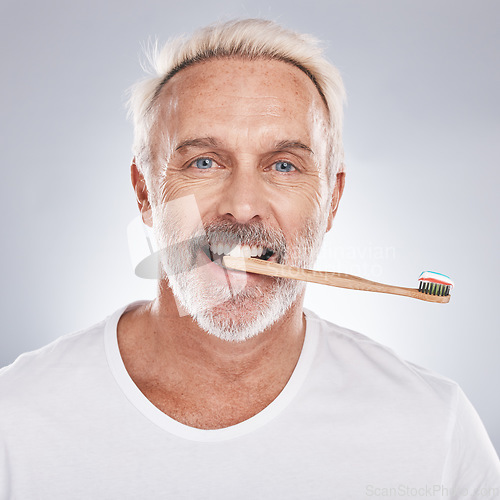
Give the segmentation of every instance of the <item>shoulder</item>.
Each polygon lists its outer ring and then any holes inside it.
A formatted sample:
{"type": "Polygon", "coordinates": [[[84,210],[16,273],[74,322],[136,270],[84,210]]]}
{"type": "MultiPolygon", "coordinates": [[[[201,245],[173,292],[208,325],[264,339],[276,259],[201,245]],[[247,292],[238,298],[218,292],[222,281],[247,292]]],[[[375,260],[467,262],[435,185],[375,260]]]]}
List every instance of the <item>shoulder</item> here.
{"type": "Polygon", "coordinates": [[[356,436],[368,436],[371,441],[380,443],[380,447],[389,446],[396,450],[400,445],[404,451],[403,457],[416,458],[419,453],[426,455],[428,463],[442,471],[443,484],[463,485],[464,489],[483,485],[497,485],[500,474],[500,465],[494,449],[479,416],[459,385],[454,381],[436,372],[403,359],[391,349],[362,334],[334,324],[306,310],[307,321],[318,340],[315,364],[315,388],[322,387],[321,398],[331,420],[341,414],[340,420],[356,427],[356,436]]]}
{"type": "Polygon", "coordinates": [[[363,385],[380,395],[386,393],[388,397],[401,397],[403,401],[411,399],[416,402],[424,399],[436,406],[445,407],[448,411],[456,407],[460,389],[459,385],[453,380],[434,371],[423,367],[402,358],[390,348],[358,332],[339,326],[324,319],[310,311],[306,311],[307,320],[318,333],[321,356],[330,363],[334,363],[341,368],[344,377],[352,378],[359,384],[363,385]]]}
{"type": "Polygon", "coordinates": [[[13,363],[0,369],[0,400],[1,404],[13,399],[27,398],[29,394],[33,394],[50,387],[55,388],[56,383],[61,383],[77,373],[83,365],[95,363],[103,341],[106,319],[91,326],[62,336],[42,348],[21,354],[13,363]]]}

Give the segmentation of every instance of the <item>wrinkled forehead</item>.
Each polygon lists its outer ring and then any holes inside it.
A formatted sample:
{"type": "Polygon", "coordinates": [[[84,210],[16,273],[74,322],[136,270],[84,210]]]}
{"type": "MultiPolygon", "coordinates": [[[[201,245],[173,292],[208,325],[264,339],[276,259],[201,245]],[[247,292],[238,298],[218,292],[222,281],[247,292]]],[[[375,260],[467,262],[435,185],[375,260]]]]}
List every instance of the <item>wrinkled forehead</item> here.
{"type": "Polygon", "coordinates": [[[317,93],[321,98],[327,115],[330,115],[326,98],[314,75],[302,65],[290,59],[282,58],[275,58],[262,56],[258,57],[252,57],[240,55],[227,56],[214,56],[203,59],[189,59],[171,70],[163,79],[159,84],[152,99],[152,104],[155,104],[167,83],[171,81],[181,71],[201,64],[218,63],[224,65],[228,69],[232,65],[228,63],[241,63],[240,66],[246,66],[246,70],[250,72],[255,71],[259,64],[275,67],[286,64],[289,69],[293,68],[302,72],[315,87],[317,93]]]}
{"type": "Polygon", "coordinates": [[[169,132],[182,133],[182,128],[191,127],[193,123],[213,120],[214,125],[225,121],[236,126],[268,127],[274,125],[288,129],[290,133],[305,131],[301,135],[310,135],[320,122],[322,131],[327,128],[328,112],[325,104],[313,81],[300,69],[289,63],[277,60],[261,59],[221,58],[212,59],[194,64],[178,72],[165,84],[157,98],[156,105],[159,120],[163,126],[168,126],[169,132]]]}

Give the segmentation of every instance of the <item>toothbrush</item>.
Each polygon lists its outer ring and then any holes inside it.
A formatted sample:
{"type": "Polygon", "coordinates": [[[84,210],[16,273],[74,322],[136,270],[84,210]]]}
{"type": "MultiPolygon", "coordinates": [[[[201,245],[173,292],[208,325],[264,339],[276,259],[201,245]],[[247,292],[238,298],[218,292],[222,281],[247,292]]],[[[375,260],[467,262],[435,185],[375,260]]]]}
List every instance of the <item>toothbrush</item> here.
{"type": "Polygon", "coordinates": [[[454,285],[453,281],[445,275],[428,271],[421,273],[419,280],[420,284],[419,289],[407,288],[379,283],[348,274],[318,271],[283,265],[254,258],[247,258],[229,255],[223,257],[223,265],[230,269],[277,277],[282,277],[349,289],[394,294],[437,303],[448,303],[450,299],[449,291],[454,285]]]}

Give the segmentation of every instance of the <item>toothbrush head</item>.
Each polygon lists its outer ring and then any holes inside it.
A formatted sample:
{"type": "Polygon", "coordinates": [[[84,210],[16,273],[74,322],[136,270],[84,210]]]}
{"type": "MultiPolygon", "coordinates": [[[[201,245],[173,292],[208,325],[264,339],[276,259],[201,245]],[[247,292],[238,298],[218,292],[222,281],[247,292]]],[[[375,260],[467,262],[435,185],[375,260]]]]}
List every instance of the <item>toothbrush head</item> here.
{"type": "Polygon", "coordinates": [[[419,291],[426,294],[441,296],[448,296],[451,289],[454,285],[454,282],[447,276],[443,274],[429,271],[424,271],[426,272],[422,272],[419,278],[419,291]]]}

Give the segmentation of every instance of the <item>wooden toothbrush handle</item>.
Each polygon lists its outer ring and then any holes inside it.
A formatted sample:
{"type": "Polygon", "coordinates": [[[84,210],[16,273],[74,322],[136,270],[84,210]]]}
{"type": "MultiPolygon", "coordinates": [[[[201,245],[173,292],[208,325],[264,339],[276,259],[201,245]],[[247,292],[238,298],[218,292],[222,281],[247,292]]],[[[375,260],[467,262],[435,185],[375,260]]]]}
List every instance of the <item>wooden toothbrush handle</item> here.
{"type": "Polygon", "coordinates": [[[248,259],[239,257],[223,256],[223,263],[226,267],[237,270],[270,276],[287,278],[310,282],[349,289],[394,294],[431,302],[446,303],[450,301],[450,295],[446,296],[440,296],[425,294],[417,289],[394,286],[371,281],[352,275],[341,273],[318,271],[306,269],[274,263],[252,258],[248,259]]]}

